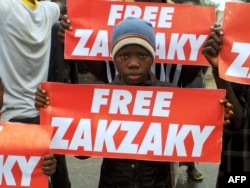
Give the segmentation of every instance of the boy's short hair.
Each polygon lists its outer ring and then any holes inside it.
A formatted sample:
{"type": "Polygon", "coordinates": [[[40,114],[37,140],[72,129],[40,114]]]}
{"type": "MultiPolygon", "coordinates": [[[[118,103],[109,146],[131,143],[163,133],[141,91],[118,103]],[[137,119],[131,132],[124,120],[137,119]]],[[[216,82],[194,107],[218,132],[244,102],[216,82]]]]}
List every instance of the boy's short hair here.
{"type": "Polygon", "coordinates": [[[130,44],[136,44],[141,46],[148,50],[154,59],[155,57],[155,33],[152,25],[150,22],[137,18],[133,17],[129,17],[115,25],[112,33],[111,50],[111,52],[113,59],[118,51],[123,47],[130,44]]]}

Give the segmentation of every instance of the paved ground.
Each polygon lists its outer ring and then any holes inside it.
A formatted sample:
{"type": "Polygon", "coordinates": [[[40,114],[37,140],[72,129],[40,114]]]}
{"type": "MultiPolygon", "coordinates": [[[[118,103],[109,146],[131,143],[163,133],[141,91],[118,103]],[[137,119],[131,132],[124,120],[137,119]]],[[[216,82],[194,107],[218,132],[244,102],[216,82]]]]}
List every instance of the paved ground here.
{"type": "MultiPolygon", "coordinates": [[[[84,160],[80,160],[75,158],[71,156],[67,156],[67,160],[70,178],[72,183],[72,188],[97,188],[98,184],[101,159],[99,158],[91,158],[84,160]]],[[[218,164],[202,163],[195,164],[199,170],[203,173],[204,178],[202,182],[195,182],[191,180],[187,177],[185,165],[179,168],[179,175],[176,188],[215,188],[216,177],[218,169],[218,164]]],[[[209,69],[206,75],[206,88],[215,88],[214,80],[209,69]]],[[[96,81],[91,74],[80,75],[81,82],[89,83],[93,81],[96,81]]]]}

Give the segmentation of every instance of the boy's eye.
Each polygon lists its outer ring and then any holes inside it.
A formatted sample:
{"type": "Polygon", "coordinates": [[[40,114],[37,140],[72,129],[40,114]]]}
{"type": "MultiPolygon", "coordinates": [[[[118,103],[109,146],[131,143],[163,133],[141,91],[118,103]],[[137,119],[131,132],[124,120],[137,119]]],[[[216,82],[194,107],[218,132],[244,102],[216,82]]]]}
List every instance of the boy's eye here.
{"type": "Polygon", "coordinates": [[[126,59],[128,58],[128,55],[126,54],[120,54],[119,56],[121,57],[119,58],[126,59]]]}
{"type": "MultiPolygon", "coordinates": [[[[140,59],[144,59],[148,57],[150,55],[147,53],[138,53],[136,56],[140,59]]],[[[131,56],[129,54],[125,53],[121,53],[120,55],[119,53],[119,58],[123,59],[127,59],[131,56]]]]}
{"type": "Polygon", "coordinates": [[[148,54],[144,53],[146,54],[141,54],[139,55],[140,59],[144,59],[148,57],[148,54]]]}

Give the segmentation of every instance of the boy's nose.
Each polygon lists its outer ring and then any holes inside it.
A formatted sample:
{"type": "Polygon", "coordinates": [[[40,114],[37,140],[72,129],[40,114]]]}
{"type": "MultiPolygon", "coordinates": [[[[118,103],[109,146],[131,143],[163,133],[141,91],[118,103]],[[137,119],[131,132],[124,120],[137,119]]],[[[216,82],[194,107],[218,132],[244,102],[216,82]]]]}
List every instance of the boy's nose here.
{"type": "Polygon", "coordinates": [[[138,68],[139,66],[139,59],[136,57],[131,57],[128,64],[128,67],[133,68],[131,67],[135,68],[138,68]]]}

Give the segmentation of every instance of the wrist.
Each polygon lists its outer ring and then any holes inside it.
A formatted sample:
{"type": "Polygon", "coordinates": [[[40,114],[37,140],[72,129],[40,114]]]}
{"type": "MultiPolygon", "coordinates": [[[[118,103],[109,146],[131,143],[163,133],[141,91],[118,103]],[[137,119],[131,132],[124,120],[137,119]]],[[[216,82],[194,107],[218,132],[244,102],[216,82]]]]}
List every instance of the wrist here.
{"type": "Polygon", "coordinates": [[[212,67],[212,73],[215,75],[219,75],[219,71],[218,68],[212,67]]]}

